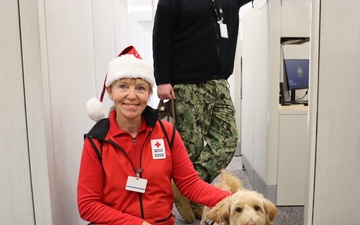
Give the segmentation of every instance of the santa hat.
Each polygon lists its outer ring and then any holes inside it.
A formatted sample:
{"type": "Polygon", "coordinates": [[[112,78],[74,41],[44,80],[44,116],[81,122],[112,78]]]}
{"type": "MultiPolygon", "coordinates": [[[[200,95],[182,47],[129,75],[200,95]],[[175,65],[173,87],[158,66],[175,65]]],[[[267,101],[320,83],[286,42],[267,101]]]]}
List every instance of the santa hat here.
{"type": "Polygon", "coordinates": [[[91,98],[86,105],[86,109],[89,117],[93,120],[97,122],[104,118],[105,115],[102,103],[106,87],[109,87],[113,82],[123,78],[140,78],[150,83],[153,88],[155,84],[152,65],[146,62],[141,58],[139,54],[133,46],[127,46],[114,60],[110,61],[107,72],[104,82],[102,92],[99,100],[95,97],[91,98]]]}

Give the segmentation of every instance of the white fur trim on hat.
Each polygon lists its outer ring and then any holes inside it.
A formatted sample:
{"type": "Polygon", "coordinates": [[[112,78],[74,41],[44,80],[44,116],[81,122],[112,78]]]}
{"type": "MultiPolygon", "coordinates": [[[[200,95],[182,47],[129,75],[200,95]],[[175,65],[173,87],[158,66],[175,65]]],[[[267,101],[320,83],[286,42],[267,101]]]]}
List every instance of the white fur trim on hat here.
{"type": "Polygon", "coordinates": [[[131,54],[125,54],[127,55],[122,55],[112,60],[109,64],[107,75],[106,83],[104,84],[108,87],[115,81],[124,78],[141,78],[145,80],[150,83],[153,88],[155,84],[155,81],[153,71],[153,66],[145,61],[141,59],[137,58],[131,54]]]}
{"type": "Polygon", "coordinates": [[[89,99],[86,105],[86,109],[89,117],[94,121],[97,122],[99,121],[105,117],[104,109],[102,104],[96,97],[92,97],[94,98],[89,99]]]}

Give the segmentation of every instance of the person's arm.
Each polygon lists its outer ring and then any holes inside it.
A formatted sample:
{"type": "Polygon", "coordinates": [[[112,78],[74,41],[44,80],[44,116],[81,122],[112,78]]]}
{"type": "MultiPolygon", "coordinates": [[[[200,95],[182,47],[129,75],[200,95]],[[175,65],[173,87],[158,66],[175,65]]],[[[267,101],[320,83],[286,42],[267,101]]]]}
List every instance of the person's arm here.
{"type": "Polygon", "coordinates": [[[153,49],[154,71],[155,79],[157,85],[164,84],[171,84],[170,66],[172,54],[172,50],[174,35],[174,31],[176,28],[177,6],[176,0],[159,0],[156,11],[154,20],[153,35],[153,49]]]}
{"type": "Polygon", "coordinates": [[[176,185],[182,194],[192,201],[211,207],[215,206],[221,200],[226,197],[231,196],[230,192],[222,190],[200,179],[191,162],[185,147],[181,138],[177,130],[172,150],[173,160],[173,179],[176,185]]]}
{"type": "Polygon", "coordinates": [[[78,209],[81,218],[87,221],[97,224],[105,224],[120,225],[127,224],[131,220],[131,224],[142,225],[147,225],[143,219],[135,217],[131,215],[123,213],[108,206],[102,203],[102,192],[104,177],[103,168],[95,152],[88,139],[85,139],[81,161],[78,181],[77,194],[78,209]]]}

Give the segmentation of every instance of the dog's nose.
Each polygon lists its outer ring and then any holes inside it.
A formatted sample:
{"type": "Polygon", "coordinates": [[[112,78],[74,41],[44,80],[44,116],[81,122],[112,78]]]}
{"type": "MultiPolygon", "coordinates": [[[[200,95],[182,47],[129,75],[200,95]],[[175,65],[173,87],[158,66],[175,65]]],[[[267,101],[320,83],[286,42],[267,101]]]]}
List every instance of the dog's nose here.
{"type": "Polygon", "coordinates": [[[246,224],[247,225],[256,225],[256,222],[251,221],[246,224]]]}

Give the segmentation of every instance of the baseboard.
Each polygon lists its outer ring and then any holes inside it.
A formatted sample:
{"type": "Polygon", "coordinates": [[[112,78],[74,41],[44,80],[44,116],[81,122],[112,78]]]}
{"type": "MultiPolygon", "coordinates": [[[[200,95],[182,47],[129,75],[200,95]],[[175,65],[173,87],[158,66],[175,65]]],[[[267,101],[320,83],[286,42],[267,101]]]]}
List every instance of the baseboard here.
{"type": "Polygon", "coordinates": [[[241,156],[241,143],[239,140],[237,143],[237,148],[234,156],[241,156]]]}
{"type": "Polygon", "coordinates": [[[253,189],[262,194],[271,201],[276,204],[277,185],[267,185],[259,175],[254,169],[245,156],[243,155],[242,157],[243,167],[248,177],[253,188],[253,189]]]}

